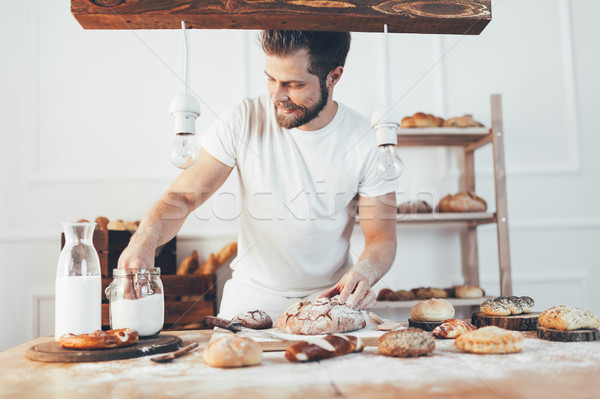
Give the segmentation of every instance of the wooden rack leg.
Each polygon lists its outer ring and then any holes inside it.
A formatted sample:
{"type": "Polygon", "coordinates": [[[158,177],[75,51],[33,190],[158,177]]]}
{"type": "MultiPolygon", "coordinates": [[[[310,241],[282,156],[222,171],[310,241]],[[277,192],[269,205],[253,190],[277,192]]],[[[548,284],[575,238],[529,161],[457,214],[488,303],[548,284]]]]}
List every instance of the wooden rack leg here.
{"type": "MultiPolygon", "coordinates": [[[[468,225],[466,231],[462,238],[463,270],[463,275],[465,284],[478,286],[480,285],[479,276],[478,250],[477,231],[477,226],[468,225]]],[[[474,150],[464,150],[464,185],[463,190],[469,192],[475,192],[475,179],[474,154],[474,150]]]]}
{"type": "Polygon", "coordinates": [[[495,180],[497,232],[499,257],[500,290],[501,296],[508,296],[512,295],[512,285],[509,240],[509,230],[507,206],[506,175],[504,153],[504,136],[502,110],[501,95],[491,95],[491,102],[492,128],[492,140],[494,160],[494,176],[495,180]]]}

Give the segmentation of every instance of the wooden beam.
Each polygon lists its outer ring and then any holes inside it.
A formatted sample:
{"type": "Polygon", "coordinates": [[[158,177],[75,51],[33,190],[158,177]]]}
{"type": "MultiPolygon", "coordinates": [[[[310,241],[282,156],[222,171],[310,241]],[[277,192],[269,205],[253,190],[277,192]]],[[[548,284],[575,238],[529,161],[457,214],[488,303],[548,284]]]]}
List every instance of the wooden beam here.
{"type": "Polygon", "coordinates": [[[383,24],[388,24],[388,31],[398,33],[461,34],[475,35],[480,33],[491,20],[491,0],[322,0],[318,1],[298,0],[227,0],[71,0],[71,11],[83,28],[88,29],[181,29],[181,21],[185,21],[187,27],[197,29],[277,29],[368,32],[383,32],[383,24]]]}

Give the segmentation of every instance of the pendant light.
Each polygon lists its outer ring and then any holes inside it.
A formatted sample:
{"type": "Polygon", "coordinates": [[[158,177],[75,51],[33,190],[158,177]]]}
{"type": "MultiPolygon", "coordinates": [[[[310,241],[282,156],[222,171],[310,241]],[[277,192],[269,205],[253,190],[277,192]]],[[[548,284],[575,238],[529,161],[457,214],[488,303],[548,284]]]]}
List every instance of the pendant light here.
{"type": "Polygon", "coordinates": [[[199,156],[199,150],[196,144],[195,129],[195,120],[200,114],[200,106],[196,97],[188,93],[188,86],[187,82],[188,70],[188,54],[185,22],[182,20],[182,27],[184,47],[184,93],[176,95],[170,103],[170,114],[175,120],[174,127],[174,131],[176,138],[170,152],[170,161],[177,167],[183,169],[187,169],[195,164],[199,156]]]}
{"type": "Polygon", "coordinates": [[[383,105],[379,107],[372,113],[371,120],[371,125],[376,133],[376,142],[378,146],[377,167],[377,172],[380,177],[385,180],[397,180],[405,168],[397,152],[397,130],[400,125],[401,118],[395,109],[388,104],[390,103],[388,86],[389,82],[388,45],[388,35],[387,24],[384,25],[383,50],[383,68],[382,81],[383,105]]]}

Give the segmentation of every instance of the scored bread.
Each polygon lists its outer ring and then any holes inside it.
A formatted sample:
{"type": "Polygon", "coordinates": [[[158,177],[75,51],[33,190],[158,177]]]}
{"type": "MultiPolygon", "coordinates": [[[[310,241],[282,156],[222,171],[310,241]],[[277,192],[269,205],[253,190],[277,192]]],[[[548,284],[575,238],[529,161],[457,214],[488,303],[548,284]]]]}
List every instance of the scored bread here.
{"type": "Polygon", "coordinates": [[[578,308],[567,306],[555,306],[544,311],[539,317],[538,322],[542,327],[554,329],[562,331],[581,329],[596,329],[600,327],[600,321],[593,313],[580,308],[578,308]]]}
{"type": "Polygon", "coordinates": [[[411,310],[411,318],[415,321],[442,321],[453,318],[455,313],[455,309],[451,303],[444,299],[439,299],[433,298],[428,300],[422,301],[413,306],[411,310]]]}

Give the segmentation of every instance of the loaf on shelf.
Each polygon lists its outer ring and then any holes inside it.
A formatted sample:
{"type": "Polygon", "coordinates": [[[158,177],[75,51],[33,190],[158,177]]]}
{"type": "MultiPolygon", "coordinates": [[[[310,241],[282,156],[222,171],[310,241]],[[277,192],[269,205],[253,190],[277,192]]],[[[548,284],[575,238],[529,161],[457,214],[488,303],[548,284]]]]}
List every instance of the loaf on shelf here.
{"type": "Polygon", "coordinates": [[[485,212],[487,209],[487,204],[485,200],[471,192],[460,192],[453,195],[449,194],[441,199],[438,204],[437,209],[441,212],[485,212]]]}
{"type": "Polygon", "coordinates": [[[404,117],[401,121],[401,128],[415,128],[436,127],[440,127],[444,124],[444,119],[433,115],[421,112],[417,112],[411,116],[404,117]]]}

